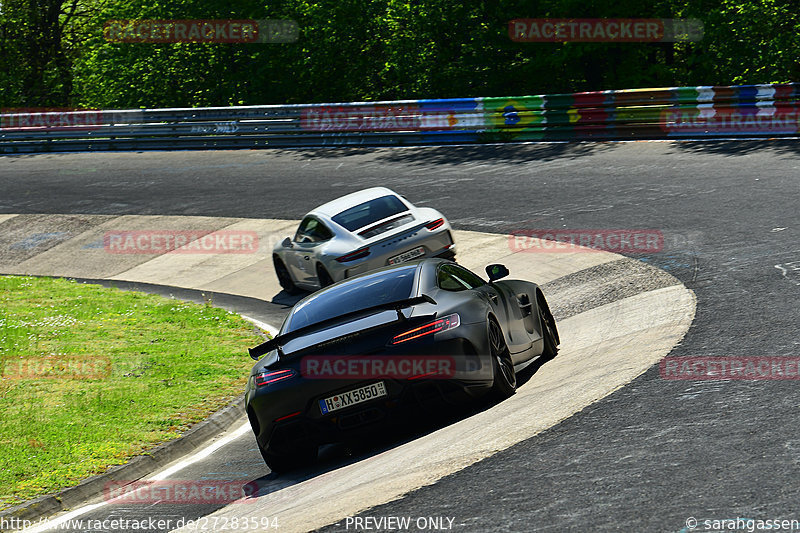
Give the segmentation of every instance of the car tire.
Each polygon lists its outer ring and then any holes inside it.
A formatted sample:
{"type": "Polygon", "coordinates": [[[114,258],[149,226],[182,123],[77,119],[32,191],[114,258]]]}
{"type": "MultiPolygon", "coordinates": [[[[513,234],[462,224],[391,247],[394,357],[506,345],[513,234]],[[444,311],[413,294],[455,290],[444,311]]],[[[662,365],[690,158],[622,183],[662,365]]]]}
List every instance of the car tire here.
{"type": "Polygon", "coordinates": [[[544,344],[542,355],[543,361],[549,361],[556,357],[558,350],[558,335],[555,323],[552,315],[547,308],[543,308],[540,304],[539,309],[540,320],[542,327],[542,333],[544,344]]]}
{"type": "Polygon", "coordinates": [[[274,255],[273,261],[276,274],[280,285],[287,294],[294,294],[298,292],[298,288],[294,283],[288,270],[282,260],[278,257],[274,255]]]}
{"type": "Polygon", "coordinates": [[[300,448],[289,454],[284,454],[276,453],[272,450],[268,448],[264,449],[259,444],[259,449],[266,464],[272,472],[279,473],[283,473],[303,467],[311,464],[317,459],[317,447],[300,448]]]}
{"type": "Polygon", "coordinates": [[[492,360],[494,375],[494,380],[492,388],[492,392],[493,396],[500,400],[506,399],[515,393],[517,384],[516,375],[510,353],[499,325],[495,320],[490,319],[488,329],[490,349],[492,360]]]}
{"type": "Polygon", "coordinates": [[[317,268],[317,275],[320,286],[320,288],[324,288],[328,286],[333,284],[334,282],[332,278],[325,268],[325,267],[318,263],[317,268]]]}

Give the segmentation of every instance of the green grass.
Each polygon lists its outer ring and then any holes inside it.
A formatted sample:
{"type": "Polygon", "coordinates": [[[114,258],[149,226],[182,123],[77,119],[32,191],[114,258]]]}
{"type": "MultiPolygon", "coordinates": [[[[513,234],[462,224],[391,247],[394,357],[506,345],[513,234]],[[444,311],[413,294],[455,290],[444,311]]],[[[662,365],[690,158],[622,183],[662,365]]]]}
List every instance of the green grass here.
{"type": "Polygon", "coordinates": [[[163,442],[177,437],[190,427],[241,394],[252,364],[245,349],[263,341],[252,325],[235,314],[220,309],[144,294],[81,284],[62,279],[0,276],[0,510],[34,497],[68,487],[163,442]]]}

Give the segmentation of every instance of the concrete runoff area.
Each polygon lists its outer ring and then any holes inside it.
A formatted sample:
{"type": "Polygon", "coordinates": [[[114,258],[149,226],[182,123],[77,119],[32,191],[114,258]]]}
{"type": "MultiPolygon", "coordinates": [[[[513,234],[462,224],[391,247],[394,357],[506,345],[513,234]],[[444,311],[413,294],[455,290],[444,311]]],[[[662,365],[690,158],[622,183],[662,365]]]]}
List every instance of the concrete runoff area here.
{"type": "MultiPolygon", "coordinates": [[[[256,502],[229,505],[213,512],[214,517],[257,516],[280,516],[285,531],[304,531],[332,523],[370,507],[391,501],[543,431],[624,385],[647,370],[679,343],[691,324],[695,310],[695,296],[676,279],[659,270],[612,253],[581,249],[567,253],[515,251],[506,235],[455,230],[458,262],[482,274],[485,264],[502,263],[509,267],[511,277],[540,283],[557,316],[562,343],[559,356],[541,367],[511,398],[473,416],[412,441],[347,466],[279,489],[280,495],[267,487],[256,502]],[[587,302],[597,291],[606,291],[612,300],[587,302]]],[[[299,221],[139,215],[105,218],[33,256],[24,253],[17,264],[7,259],[0,267],[1,273],[76,277],[163,284],[192,289],[217,291],[275,301],[281,292],[272,267],[271,245],[292,234],[299,221]],[[179,250],[157,253],[111,253],[103,237],[112,231],[232,231],[255,232],[259,239],[259,247],[247,253],[185,253],[179,250]]],[[[29,236],[19,229],[30,219],[35,233],[42,233],[42,215],[19,215],[0,221],[0,236],[4,235],[4,225],[14,223],[16,241],[0,240],[0,246],[10,249],[29,236]]],[[[65,215],[45,215],[58,224],[65,215]]],[[[253,440],[247,433],[239,438],[253,440]]]]}
{"type": "MultiPolygon", "coordinates": [[[[84,231],[78,232],[37,254],[24,253],[16,263],[11,255],[0,266],[1,273],[119,280],[215,291],[269,300],[281,292],[272,263],[272,245],[295,233],[299,220],[243,219],[191,216],[124,215],[119,217],[97,216],[97,223],[84,231]],[[258,238],[258,246],[243,253],[213,253],[200,250],[174,250],[163,253],[149,253],[147,249],[133,250],[120,253],[112,249],[104,239],[109,233],[170,232],[254,232],[258,238]]],[[[506,235],[456,230],[454,235],[459,263],[484,276],[483,268],[489,263],[503,263],[509,268],[512,278],[526,279],[541,284],[581,270],[621,259],[619,255],[601,251],[584,252],[535,253],[513,250],[506,235]]],[[[42,232],[47,221],[61,228],[64,218],[74,218],[74,215],[18,215],[6,223],[23,228],[29,219],[36,226],[28,233],[17,228],[13,235],[6,234],[5,223],[0,223],[0,255],[6,249],[16,250],[25,239],[42,232]]]]}

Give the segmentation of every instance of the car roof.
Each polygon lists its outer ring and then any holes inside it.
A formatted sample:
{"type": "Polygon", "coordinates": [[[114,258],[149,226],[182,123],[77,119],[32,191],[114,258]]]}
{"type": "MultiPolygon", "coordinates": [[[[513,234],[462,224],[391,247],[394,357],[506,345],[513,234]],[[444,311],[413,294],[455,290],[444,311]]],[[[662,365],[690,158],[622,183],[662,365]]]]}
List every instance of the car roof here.
{"type": "MultiPolygon", "coordinates": [[[[401,270],[410,267],[415,267],[418,271],[430,264],[436,264],[449,261],[439,258],[421,258],[394,265],[385,266],[370,270],[342,280],[333,285],[352,284],[357,284],[361,278],[369,277],[377,273],[392,270],[401,270]]],[[[293,308],[292,313],[297,305],[313,300],[329,287],[326,287],[310,294],[298,301],[293,308]]]]}
{"type": "MultiPolygon", "coordinates": [[[[377,302],[371,302],[362,298],[360,302],[349,311],[343,311],[339,305],[338,310],[331,313],[321,312],[328,317],[324,320],[315,320],[301,319],[307,321],[298,326],[295,316],[299,313],[306,313],[309,309],[313,309],[318,306],[330,307],[337,302],[340,295],[355,294],[352,287],[362,285],[365,280],[373,280],[377,277],[393,271],[399,275],[403,272],[414,271],[413,278],[414,282],[410,293],[402,295],[400,301],[415,296],[417,291],[416,286],[420,270],[425,260],[413,261],[372,270],[344,280],[306,296],[295,304],[289,314],[288,321],[284,323],[281,329],[281,335],[287,332],[283,330],[288,327],[290,331],[310,326],[346,315],[350,312],[357,312],[359,308],[365,310],[373,306],[377,302]]],[[[316,312],[318,319],[320,313],[316,312]]]]}
{"type": "Polygon", "coordinates": [[[341,197],[326,203],[312,210],[309,214],[320,215],[331,218],[345,210],[361,204],[367,201],[389,195],[401,196],[387,187],[374,187],[352,193],[341,197]]]}

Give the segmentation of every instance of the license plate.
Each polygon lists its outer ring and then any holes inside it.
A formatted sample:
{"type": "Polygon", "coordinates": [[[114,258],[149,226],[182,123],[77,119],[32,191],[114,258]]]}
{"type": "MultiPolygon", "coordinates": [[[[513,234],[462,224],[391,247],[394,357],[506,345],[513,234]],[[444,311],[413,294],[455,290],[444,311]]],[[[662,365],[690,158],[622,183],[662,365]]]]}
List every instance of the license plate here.
{"type": "Polygon", "coordinates": [[[402,263],[410,260],[424,255],[425,251],[424,247],[419,247],[414,249],[393,257],[389,259],[389,264],[392,265],[402,263]]]}
{"type": "Polygon", "coordinates": [[[320,400],[319,403],[322,414],[327,414],[331,412],[387,395],[384,382],[380,382],[369,385],[334,396],[320,400]]]}

